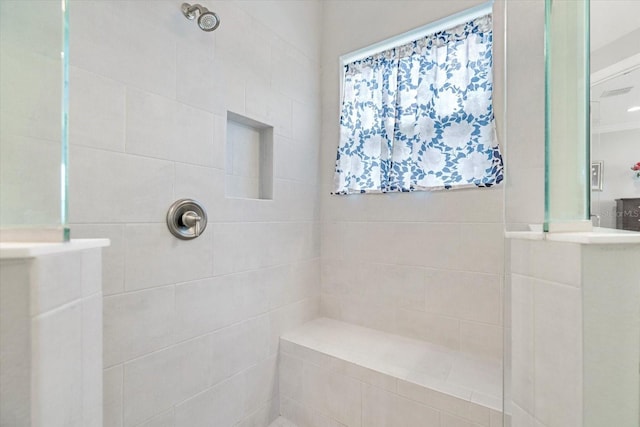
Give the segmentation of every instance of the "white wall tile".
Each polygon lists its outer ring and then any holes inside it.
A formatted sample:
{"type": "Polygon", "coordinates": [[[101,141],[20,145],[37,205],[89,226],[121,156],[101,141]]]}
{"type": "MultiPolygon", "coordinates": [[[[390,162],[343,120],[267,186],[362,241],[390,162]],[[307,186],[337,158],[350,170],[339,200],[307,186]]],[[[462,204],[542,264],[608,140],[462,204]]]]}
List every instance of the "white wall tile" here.
{"type": "Polygon", "coordinates": [[[460,348],[460,321],[454,318],[446,317],[429,313],[422,311],[401,309],[397,311],[397,326],[399,333],[411,337],[421,339],[456,350],[460,348]]]}
{"type": "Polygon", "coordinates": [[[26,51],[53,58],[59,57],[60,40],[51,40],[51,35],[59,31],[60,23],[50,19],[53,14],[59,13],[59,6],[46,3],[38,3],[32,8],[26,8],[17,1],[9,1],[2,5],[3,18],[1,22],[3,28],[1,35],[4,43],[10,44],[20,48],[26,51]],[[31,19],[34,24],[42,30],[35,33],[33,33],[18,22],[31,19]]]}
{"type": "Polygon", "coordinates": [[[362,389],[362,425],[371,427],[384,426],[390,426],[407,427],[420,425],[429,426],[438,426],[440,423],[440,413],[432,408],[375,387],[364,385],[362,389]]]}
{"type": "MultiPolygon", "coordinates": [[[[70,24],[76,36],[70,38],[70,50],[74,52],[71,60],[73,65],[138,88],[170,97],[175,97],[176,89],[176,39],[169,26],[155,26],[152,20],[140,21],[138,13],[130,12],[131,5],[114,2],[90,1],[73,1],[70,6],[70,24]],[[105,34],[109,34],[109,41],[105,43],[105,34]]],[[[150,13],[146,7],[144,13],[150,13]]]]}
{"type": "MultiPolygon", "coordinates": [[[[60,110],[62,69],[59,57],[38,54],[12,43],[3,43],[2,70],[3,76],[2,80],[3,102],[0,111],[3,123],[3,133],[51,141],[59,141],[61,129],[60,110]]],[[[11,37],[11,31],[4,31],[4,24],[2,38],[11,37]]],[[[34,155],[33,159],[46,159],[34,155]]],[[[44,4],[42,8],[49,9],[44,4]]],[[[34,39],[34,34],[29,36],[34,39]]],[[[33,8],[27,9],[33,11],[33,8]]]]}
{"type": "Polygon", "coordinates": [[[176,116],[177,108],[177,103],[171,99],[150,93],[132,89],[127,89],[126,102],[126,151],[132,154],[165,159],[170,159],[172,150],[176,142],[177,130],[177,120],[176,116]]]}
{"type": "MultiPolygon", "coordinates": [[[[505,213],[507,225],[520,225],[526,227],[530,224],[541,224],[544,219],[544,167],[524,167],[516,170],[509,169],[508,181],[506,181],[505,213]]],[[[521,140],[523,145],[534,143],[527,136],[521,140]]]]}
{"type": "Polygon", "coordinates": [[[70,149],[69,193],[73,195],[69,200],[70,223],[113,223],[151,221],[164,221],[168,207],[172,201],[172,192],[174,169],[171,162],[73,146],[70,149]]]}
{"type": "Polygon", "coordinates": [[[123,427],[123,365],[118,365],[104,370],[103,381],[103,425],[106,427],[123,427]]]}
{"type": "Polygon", "coordinates": [[[501,360],[503,355],[503,330],[501,326],[474,322],[460,321],[460,350],[464,352],[474,354],[482,357],[486,357],[497,360],[501,360]]]}
{"type": "Polygon", "coordinates": [[[346,425],[310,407],[308,407],[292,399],[284,398],[281,404],[281,413],[286,419],[291,420],[296,426],[324,427],[346,427],[346,425]]]}
{"type": "Polygon", "coordinates": [[[269,322],[265,316],[249,320],[215,332],[212,336],[213,360],[213,382],[216,383],[240,372],[256,364],[261,360],[265,359],[269,353],[269,322]]]}
{"type": "Polygon", "coordinates": [[[304,404],[315,409],[319,412],[348,426],[362,426],[362,414],[361,407],[363,403],[360,389],[361,383],[355,379],[334,373],[326,369],[304,362],[302,376],[303,386],[301,399],[304,404]]]}
{"type": "Polygon", "coordinates": [[[82,294],[82,264],[83,258],[80,252],[70,254],[52,255],[36,258],[31,265],[31,275],[30,293],[31,297],[30,308],[31,315],[42,314],[62,305],[81,298],[82,294]]]}
{"type": "Polygon", "coordinates": [[[340,298],[340,308],[341,320],[370,328],[389,332],[397,330],[401,330],[402,316],[398,314],[398,310],[386,303],[362,301],[357,297],[340,298]]]}
{"type": "Polygon", "coordinates": [[[513,405],[512,414],[511,425],[515,427],[517,426],[528,427],[540,427],[542,424],[535,424],[534,417],[529,413],[521,408],[517,405],[513,405]]]}
{"type": "Polygon", "coordinates": [[[222,382],[211,388],[176,406],[175,411],[175,427],[208,427],[213,425],[220,426],[233,426],[240,420],[243,414],[243,396],[245,392],[241,375],[237,375],[223,382],[222,382]]]}
{"type": "Polygon", "coordinates": [[[501,309],[500,276],[496,275],[464,272],[449,270],[436,270],[428,269],[425,274],[426,298],[426,310],[433,313],[463,319],[499,325],[501,317],[500,313],[501,309]]]}
{"type": "Polygon", "coordinates": [[[104,297],[104,361],[106,368],[114,365],[162,348],[172,343],[175,324],[174,306],[175,302],[173,286],[164,287],[112,296],[104,297]]]}
{"type": "Polygon", "coordinates": [[[280,410],[279,398],[277,396],[274,399],[264,404],[252,413],[244,417],[242,421],[236,425],[238,427],[246,427],[271,426],[279,418],[280,410]]]}
{"type": "Polygon", "coordinates": [[[267,112],[268,121],[273,124],[275,135],[285,137],[292,137],[292,103],[291,99],[276,91],[272,90],[268,100],[269,104],[267,112]]]}
{"type": "Polygon", "coordinates": [[[76,302],[38,316],[33,320],[31,331],[32,347],[31,418],[32,425],[52,425],[83,426],[83,415],[82,404],[83,398],[82,361],[82,307],[80,302],[76,302]]]}
{"type": "MultiPolygon", "coordinates": [[[[158,224],[146,224],[126,225],[125,230],[126,241],[125,256],[125,290],[134,290],[199,279],[211,276],[212,270],[212,245],[213,231],[210,224],[197,239],[187,241],[178,239],[169,232],[165,223],[158,224]]],[[[168,210],[168,205],[162,209],[168,210]]]]}
{"type": "Polygon", "coordinates": [[[373,386],[393,393],[397,393],[397,378],[372,369],[367,368],[357,363],[353,363],[337,358],[331,358],[329,362],[330,369],[339,374],[357,379],[363,383],[368,384],[373,386]]]}
{"type": "Polygon", "coordinates": [[[184,339],[208,333],[229,325],[241,319],[242,295],[229,276],[224,276],[179,284],[175,286],[176,334],[178,339],[184,339]]]}
{"type": "MultiPolygon", "coordinates": [[[[479,394],[496,397],[499,401],[502,393],[502,368],[501,363],[494,358],[481,358],[474,355],[470,356],[462,353],[458,354],[447,379],[446,380],[466,389],[473,390],[472,401],[477,393],[479,394]]],[[[481,415],[488,420],[489,416],[489,407],[483,406],[475,409],[481,409],[485,413],[481,415]]],[[[472,418],[474,411],[470,411],[468,418],[472,418]]]]}
{"type": "Polygon", "coordinates": [[[637,385],[640,376],[637,368],[640,363],[640,314],[637,303],[640,299],[640,287],[631,285],[640,279],[640,266],[637,261],[640,257],[640,245],[599,245],[601,246],[583,246],[583,270],[585,278],[582,285],[583,323],[583,370],[584,386],[583,403],[585,425],[596,426],[610,420],[614,424],[622,425],[635,423],[639,412],[640,399],[637,385]]]}
{"type": "Polygon", "coordinates": [[[126,100],[127,111],[126,126],[126,152],[134,154],[209,166],[214,164],[213,152],[214,146],[214,114],[150,93],[128,88],[126,100]]]}
{"type": "Polygon", "coordinates": [[[273,396],[279,395],[279,379],[277,370],[278,368],[277,356],[274,355],[262,361],[243,372],[244,378],[245,399],[244,402],[245,413],[251,413],[254,409],[262,406],[271,400],[273,396]]]}
{"type": "Polygon", "coordinates": [[[576,287],[580,286],[581,278],[581,249],[580,244],[548,241],[527,241],[514,238],[511,243],[512,247],[511,256],[511,269],[515,273],[576,287]]]}
{"type": "Polygon", "coordinates": [[[102,293],[102,263],[101,256],[102,248],[82,251],[81,269],[82,275],[81,283],[82,291],[82,296],[86,297],[102,293]]]}
{"type": "Polygon", "coordinates": [[[456,395],[462,398],[457,398],[452,395],[406,381],[402,380],[398,380],[398,394],[417,402],[425,404],[430,407],[440,411],[466,416],[469,410],[469,402],[472,392],[459,387],[456,391],[456,395]]]}
{"type": "Polygon", "coordinates": [[[168,409],[177,402],[175,401],[178,370],[181,355],[173,347],[155,352],[124,365],[123,407],[124,419],[124,427],[134,426],[168,409]]]}
{"type": "Polygon", "coordinates": [[[102,261],[101,265],[102,275],[102,291],[103,295],[109,295],[124,292],[124,226],[116,224],[69,224],[72,231],[72,238],[108,238],[110,242],[110,246],[102,248],[102,261]]]}
{"type": "MultiPolygon", "coordinates": [[[[102,295],[98,293],[82,300],[82,306],[82,426],[99,426],[103,420],[103,315],[102,310],[103,306],[102,295]]],[[[99,250],[83,251],[83,253],[98,251],[94,256],[99,260],[99,250]]],[[[100,271],[94,271],[99,285],[100,271]]]]}
{"type": "Polygon", "coordinates": [[[318,317],[319,307],[319,302],[317,298],[311,297],[269,312],[269,324],[270,328],[269,349],[269,354],[275,354],[278,352],[280,336],[309,321],[318,317]]]}
{"type": "Polygon", "coordinates": [[[214,360],[212,356],[211,336],[203,336],[157,352],[125,364],[124,371],[124,411],[125,425],[133,425],[194,396],[208,389],[213,383],[213,366],[214,360]]]}
{"type": "Polygon", "coordinates": [[[5,127],[4,123],[13,122],[13,118],[8,118],[0,110],[0,119],[3,123],[3,127],[0,131],[0,136],[2,147],[2,155],[0,159],[0,174],[3,184],[3,190],[0,194],[0,214],[5,225],[19,225],[48,224],[59,221],[60,215],[60,166],[58,162],[52,162],[51,159],[57,159],[60,155],[60,145],[55,139],[45,140],[20,136],[20,132],[12,134],[5,127]],[[25,168],[39,173],[30,173],[28,180],[24,178],[25,168]]]}
{"type": "Polygon", "coordinates": [[[471,422],[465,419],[461,418],[457,416],[446,413],[441,413],[440,424],[441,427],[474,427],[471,422]]]}
{"type": "Polygon", "coordinates": [[[302,380],[303,360],[299,358],[292,356],[285,352],[281,351],[279,355],[278,376],[279,374],[279,390],[281,398],[286,397],[292,399],[298,399],[302,392],[302,380]]]}
{"type": "Polygon", "coordinates": [[[272,223],[268,224],[254,223],[245,223],[241,224],[213,224],[214,268],[214,275],[218,275],[277,265],[287,262],[303,260],[317,256],[317,249],[314,238],[316,232],[314,223],[272,223]]]}
{"type": "Polygon", "coordinates": [[[84,70],[76,67],[71,67],[69,81],[69,115],[70,127],[69,142],[73,144],[114,151],[123,152],[125,147],[125,118],[127,111],[125,107],[125,86],[121,83],[84,70]]]}
{"type": "Polygon", "coordinates": [[[535,344],[534,359],[534,386],[535,396],[534,401],[536,418],[549,427],[562,426],[578,426],[582,424],[582,371],[581,295],[580,290],[572,287],[541,281],[534,281],[534,340],[535,344]]]}
{"type": "Polygon", "coordinates": [[[507,166],[506,195],[506,220],[508,224],[519,223],[519,224],[542,223],[544,216],[544,169],[543,165],[544,145],[544,39],[542,22],[544,21],[544,5],[537,2],[518,2],[507,7],[508,32],[506,54],[507,66],[506,81],[507,87],[522,87],[522,92],[506,91],[508,107],[505,126],[509,141],[506,157],[507,166]],[[520,55],[523,49],[532,53],[529,55],[520,55]]]}
{"type": "Polygon", "coordinates": [[[225,113],[223,100],[220,95],[223,84],[223,80],[220,71],[214,43],[206,43],[204,47],[201,43],[195,44],[190,40],[178,39],[177,44],[176,70],[177,80],[177,101],[214,113],[221,114],[225,113]]]}
{"type": "Polygon", "coordinates": [[[504,248],[504,228],[503,224],[465,224],[461,226],[461,241],[460,252],[456,258],[459,261],[458,268],[466,270],[498,274],[502,274],[503,270],[504,248]]]}
{"type": "Polygon", "coordinates": [[[511,391],[513,403],[529,413],[534,413],[534,348],[533,335],[534,331],[533,291],[534,282],[529,278],[514,274],[511,278],[511,310],[513,311],[510,336],[511,372],[511,391]]]}
{"type": "Polygon", "coordinates": [[[30,369],[31,362],[29,354],[31,344],[30,333],[31,326],[29,309],[30,299],[30,286],[29,268],[30,260],[0,260],[0,361],[0,424],[7,425],[24,425],[30,423],[30,405],[29,401],[31,380],[30,369]]]}
{"type": "Polygon", "coordinates": [[[174,427],[175,421],[174,409],[173,408],[164,412],[163,412],[147,421],[140,424],[136,427],[174,427]]]}
{"type": "Polygon", "coordinates": [[[177,366],[172,368],[176,375],[175,393],[174,402],[180,402],[189,398],[199,393],[214,384],[214,367],[212,339],[211,335],[206,335],[179,344],[173,349],[177,353],[178,361],[177,366]]]}

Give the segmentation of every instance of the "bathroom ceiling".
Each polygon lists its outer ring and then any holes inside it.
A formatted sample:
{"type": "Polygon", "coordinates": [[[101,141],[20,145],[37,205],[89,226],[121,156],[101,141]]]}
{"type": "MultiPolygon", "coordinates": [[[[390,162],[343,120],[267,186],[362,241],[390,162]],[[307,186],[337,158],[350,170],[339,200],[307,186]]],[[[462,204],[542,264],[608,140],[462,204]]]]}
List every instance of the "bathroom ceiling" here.
{"type": "Polygon", "coordinates": [[[629,112],[628,109],[634,106],[640,106],[640,68],[628,73],[606,81],[592,87],[591,94],[593,121],[594,130],[603,132],[621,130],[633,128],[640,128],[640,111],[629,112]],[[631,87],[631,89],[625,93],[616,95],[614,91],[631,87]]]}
{"type": "Polygon", "coordinates": [[[591,51],[601,48],[640,27],[640,1],[636,0],[591,0],[591,51]]]}

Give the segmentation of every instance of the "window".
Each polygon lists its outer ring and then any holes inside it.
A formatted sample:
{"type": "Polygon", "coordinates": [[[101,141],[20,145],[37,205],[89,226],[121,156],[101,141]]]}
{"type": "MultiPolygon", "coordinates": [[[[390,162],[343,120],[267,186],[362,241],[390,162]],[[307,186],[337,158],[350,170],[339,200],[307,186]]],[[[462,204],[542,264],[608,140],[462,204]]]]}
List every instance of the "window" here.
{"type": "Polygon", "coordinates": [[[492,100],[492,14],[486,14],[454,27],[429,34],[418,39],[345,64],[340,125],[340,141],[337,155],[333,194],[372,193],[422,191],[471,187],[487,187],[500,183],[503,178],[503,162],[496,136],[492,100]]]}

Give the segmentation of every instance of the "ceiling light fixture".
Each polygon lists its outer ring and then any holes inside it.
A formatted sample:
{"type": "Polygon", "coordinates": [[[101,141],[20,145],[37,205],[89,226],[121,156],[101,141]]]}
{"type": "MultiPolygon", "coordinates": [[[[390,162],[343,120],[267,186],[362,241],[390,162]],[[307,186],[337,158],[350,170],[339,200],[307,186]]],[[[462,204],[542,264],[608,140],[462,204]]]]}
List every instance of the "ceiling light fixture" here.
{"type": "Polygon", "coordinates": [[[635,112],[640,111],[640,106],[634,106],[632,107],[631,107],[626,111],[631,112],[635,112]]]}

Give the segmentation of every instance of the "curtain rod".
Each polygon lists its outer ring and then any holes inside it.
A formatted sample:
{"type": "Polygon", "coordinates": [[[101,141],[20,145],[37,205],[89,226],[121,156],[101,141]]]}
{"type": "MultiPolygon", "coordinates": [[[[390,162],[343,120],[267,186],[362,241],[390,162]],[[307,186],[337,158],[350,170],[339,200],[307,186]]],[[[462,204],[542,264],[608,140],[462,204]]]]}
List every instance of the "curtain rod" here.
{"type": "Polygon", "coordinates": [[[404,33],[373,44],[364,48],[340,56],[340,62],[341,66],[354,62],[384,51],[419,39],[427,35],[452,28],[465,23],[478,17],[491,13],[494,1],[481,4],[414,29],[404,33]]]}

